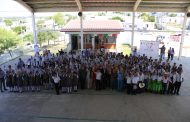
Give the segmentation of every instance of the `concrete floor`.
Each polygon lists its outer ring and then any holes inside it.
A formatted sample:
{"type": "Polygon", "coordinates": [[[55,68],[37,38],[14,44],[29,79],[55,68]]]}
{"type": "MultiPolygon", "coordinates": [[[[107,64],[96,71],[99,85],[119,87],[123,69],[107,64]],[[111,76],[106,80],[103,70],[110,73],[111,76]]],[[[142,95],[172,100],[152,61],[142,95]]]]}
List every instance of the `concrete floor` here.
{"type": "Polygon", "coordinates": [[[190,76],[190,58],[184,58],[180,61],[175,61],[183,64],[184,68],[185,82],[182,84],[181,93],[179,96],[174,96],[162,95],[147,93],[139,94],[135,96],[127,95],[124,93],[120,93],[115,91],[107,90],[102,91],[86,90],[71,94],[62,94],[58,96],[54,94],[54,91],[45,91],[38,93],[10,93],[8,92],[0,93],[0,122],[190,122],[190,80],[189,82],[190,76]]]}
{"type": "Polygon", "coordinates": [[[122,121],[131,122],[190,122],[190,94],[187,94],[178,96],[174,96],[160,95],[148,93],[141,94],[134,96],[127,95],[123,93],[119,93],[114,91],[109,90],[101,91],[86,90],[84,91],[79,91],[78,93],[70,94],[63,94],[58,96],[53,94],[54,91],[49,91],[41,93],[17,93],[19,94],[11,93],[4,93],[0,95],[0,122],[124,122],[122,121]]]}

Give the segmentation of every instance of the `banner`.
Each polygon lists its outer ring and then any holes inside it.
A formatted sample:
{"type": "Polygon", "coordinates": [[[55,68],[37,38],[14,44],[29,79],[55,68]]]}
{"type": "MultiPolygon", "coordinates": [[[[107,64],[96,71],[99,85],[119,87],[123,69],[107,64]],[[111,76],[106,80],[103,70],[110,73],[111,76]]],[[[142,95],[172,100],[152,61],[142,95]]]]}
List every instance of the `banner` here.
{"type": "Polygon", "coordinates": [[[154,58],[158,58],[159,56],[159,46],[160,42],[156,41],[152,41],[142,40],[140,42],[140,50],[139,51],[140,55],[141,55],[145,54],[146,56],[154,58]]]}

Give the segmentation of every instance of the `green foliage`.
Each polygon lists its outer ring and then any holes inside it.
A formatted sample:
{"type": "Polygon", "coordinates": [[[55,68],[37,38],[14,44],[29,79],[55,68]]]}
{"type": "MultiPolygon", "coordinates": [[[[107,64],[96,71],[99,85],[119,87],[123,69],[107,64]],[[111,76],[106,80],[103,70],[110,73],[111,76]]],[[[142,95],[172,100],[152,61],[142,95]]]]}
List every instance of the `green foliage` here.
{"type": "Polygon", "coordinates": [[[54,20],[57,25],[64,25],[65,23],[65,21],[63,15],[61,13],[57,13],[51,18],[54,20]]]}
{"type": "Polygon", "coordinates": [[[38,20],[36,24],[38,29],[43,29],[44,27],[45,20],[40,20],[42,19],[38,20]]]}
{"type": "Polygon", "coordinates": [[[106,16],[106,13],[104,12],[98,12],[98,16],[106,16]]]}
{"type": "Polygon", "coordinates": [[[155,22],[155,16],[149,16],[148,21],[151,22],[155,22]]]}
{"type": "Polygon", "coordinates": [[[41,48],[42,43],[47,41],[46,38],[46,32],[40,31],[42,32],[38,32],[37,36],[37,40],[40,45],[41,48]]]}
{"type": "Polygon", "coordinates": [[[19,34],[19,35],[25,31],[26,31],[26,26],[17,26],[11,29],[16,33],[19,34]]]}
{"type": "Polygon", "coordinates": [[[121,17],[117,16],[110,18],[113,20],[120,20],[121,22],[125,22],[124,21],[121,17]]]}
{"type": "Polygon", "coordinates": [[[23,37],[23,41],[26,42],[32,42],[33,44],[33,35],[30,33],[28,34],[23,37]]]}
{"type": "Polygon", "coordinates": [[[12,20],[8,19],[5,19],[4,22],[6,25],[7,26],[12,26],[13,23],[12,20]]]}
{"type": "Polygon", "coordinates": [[[20,41],[20,39],[16,33],[12,31],[1,28],[0,29],[0,52],[2,52],[4,50],[17,45],[20,41]]]}
{"type": "Polygon", "coordinates": [[[155,16],[150,16],[150,15],[146,13],[142,13],[140,16],[141,20],[142,19],[146,22],[155,22],[155,16]]]}
{"type": "Polygon", "coordinates": [[[176,17],[178,15],[173,13],[168,16],[172,17],[176,17]]]}
{"type": "Polygon", "coordinates": [[[122,12],[113,12],[114,14],[118,14],[123,15],[126,13],[122,12]]]}
{"type": "Polygon", "coordinates": [[[38,33],[37,37],[38,39],[37,40],[41,47],[43,45],[41,44],[48,41],[48,44],[50,40],[54,40],[58,38],[60,36],[59,33],[59,32],[46,31],[42,31],[38,33]]]}
{"type": "Polygon", "coordinates": [[[74,20],[78,17],[77,16],[73,16],[69,14],[64,15],[66,16],[66,23],[65,24],[69,22],[70,20],[74,20]]]}

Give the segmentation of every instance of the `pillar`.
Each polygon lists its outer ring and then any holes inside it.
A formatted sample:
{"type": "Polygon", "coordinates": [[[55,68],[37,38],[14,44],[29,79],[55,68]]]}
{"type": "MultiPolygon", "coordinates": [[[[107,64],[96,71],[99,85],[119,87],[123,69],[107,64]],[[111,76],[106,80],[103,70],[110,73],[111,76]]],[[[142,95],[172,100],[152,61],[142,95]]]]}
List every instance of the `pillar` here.
{"type": "Polygon", "coordinates": [[[185,13],[184,18],[183,24],[183,28],[181,38],[180,46],[179,53],[178,60],[181,58],[183,45],[185,34],[186,36],[186,27],[187,17],[187,13],[185,13]]]}
{"type": "Polygon", "coordinates": [[[96,49],[95,48],[95,36],[97,35],[93,34],[92,41],[92,50],[96,49]]]}
{"type": "Polygon", "coordinates": [[[131,51],[133,51],[134,40],[134,36],[135,24],[135,12],[133,12],[132,21],[132,31],[131,44],[131,51]]]}
{"type": "Polygon", "coordinates": [[[84,48],[84,44],[83,35],[83,16],[81,14],[80,19],[80,25],[81,29],[80,33],[81,41],[81,52],[84,48]]]}
{"type": "Polygon", "coordinates": [[[34,41],[34,45],[37,45],[37,37],[36,30],[35,17],[34,13],[32,13],[32,21],[33,35],[34,41]]]}

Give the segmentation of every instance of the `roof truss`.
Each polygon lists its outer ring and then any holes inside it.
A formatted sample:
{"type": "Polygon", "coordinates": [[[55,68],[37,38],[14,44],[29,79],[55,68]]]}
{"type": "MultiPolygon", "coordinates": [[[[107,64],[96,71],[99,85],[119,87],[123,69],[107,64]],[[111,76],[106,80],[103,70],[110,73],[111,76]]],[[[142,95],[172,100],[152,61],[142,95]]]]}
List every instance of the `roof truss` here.
{"type": "Polygon", "coordinates": [[[15,0],[25,7],[30,11],[37,12],[68,12],[87,11],[120,11],[131,12],[135,11],[140,12],[186,12],[187,7],[190,6],[190,0],[15,0]]]}

